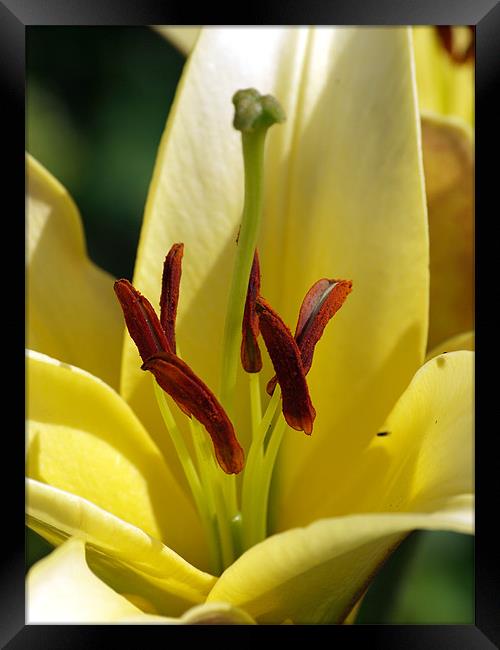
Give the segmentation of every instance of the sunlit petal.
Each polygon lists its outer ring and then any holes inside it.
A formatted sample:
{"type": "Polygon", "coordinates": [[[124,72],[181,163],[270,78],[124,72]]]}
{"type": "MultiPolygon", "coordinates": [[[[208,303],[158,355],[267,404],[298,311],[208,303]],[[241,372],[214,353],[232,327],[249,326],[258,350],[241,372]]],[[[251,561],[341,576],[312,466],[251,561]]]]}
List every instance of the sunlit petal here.
{"type": "Polygon", "coordinates": [[[463,494],[472,494],[474,490],[473,474],[474,412],[474,353],[470,351],[457,351],[440,355],[427,362],[419,371],[372,442],[360,464],[366,464],[362,480],[365,492],[361,495],[362,484],[358,486],[359,496],[356,510],[398,511],[402,510],[425,511],[436,508],[436,504],[463,494]]]}
{"type": "Polygon", "coordinates": [[[29,347],[85,369],[117,389],[123,331],[123,324],[119,307],[113,295],[113,279],[88,259],[79,213],[73,201],[64,188],[52,175],[30,156],[27,156],[27,261],[28,265],[27,282],[27,343],[29,347]]]}
{"type": "Polygon", "coordinates": [[[142,612],[125,598],[114,591],[92,573],[85,560],[85,548],[82,539],[74,538],[63,544],[48,556],[40,561],[30,569],[27,578],[27,623],[112,623],[129,616],[136,616],[142,612]]]}
{"type": "Polygon", "coordinates": [[[305,528],[295,529],[273,536],[249,550],[221,576],[209,595],[208,600],[225,600],[245,610],[260,623],[280,623],[288,619],[297,624],[342,622],[362,594],[373,575],[407,532],[416,529],[465,531],[470,529],[469,516],[459,507],[429,514],[385,514],[355,515],[318,521],[305,528]]]}
{"type": "Polygon", "coordinates": [[[85,542],[80,538],[74,537],[65,542],[57,549],[30,569],[27,578],[27,623],[114,623],[204,625],[254,624],[253,619],[243,611],[226,603],[206,603],[192,607],[178,618],[161,616],[147,612],[154,609],[145,599],[135,594],[118,594],[92,572],[85,557],[85,542]]]}
{"type": "Polygon", "coordinates": [[[77,368],[34,352],[28,352],[28,476],[84,498],[138,527],[154,537],[162,540],[186,558],[204,567],[205,555],[205,540],[192,504],[175,482],[163,458],[130,408],[117,393],[97,378],[77,368]]]}
{"type": "Polygon", "coordinates": [[[274,223],[274,236],[266,230],[267,239],[260,245],[263,292],[287,322],[293,323],[305,291],[320,277],[336,277],[352,279],[352,292],[317,346],[313,365],[308,375],[311,397],[317,412],[314,433],[309,441],[289,433],[285,436],[279,475],[281,490],[275,510],[277,530],[312,521],[311,504],[323,506],[320,516],[333,514],[324,495],[326,485],[332,493],[349,480],[351,463],[359,456],[423,360],[427,331],[428,289],[428,244],[418,116],[415,97],[410,44],[406,30],[340,30],[329,43],[327,30],[318,30],[310,43],[302,77],[305,83],[295,119],[295,136],[291,150],[292,162],[280,188],[277,180],[272,184],[273,197],[288,196],[285,206],[274,200],[268,223],[274,223]],[[282,214],[281,231],[277,225],[282,214]]]}
{"type": "Polygon", "coordinates": [[[143,531],[86,500],[82,498],[32,479],[27,479],[27,513],[29,526],[55,546],[72,536],[80,537],[87,543],[88,559],[92,570],[118,593],[135,594],[151,602],[159,614],[178,616],[192,605],[204,602],[206,594],[216,581],[214,577],[195,568],[169,548],[143,531]]]}
{"type": "MultiPolygon", "coordinates": [[[[385,422],[373,436],[367,448],[355,458],[343,460],[348,466],[348,476],[344,482],[337,482],[333,469],[330,483],[324,483],[321,503],[310,500],[310,517],[319,518],[326,509],[337,515],[372,512],[424,511],[437,508],[435,501],[473,492],[473,351],[458,351],[442,355],[431,360],[419,370],[385,422]]],[[[308,481],[302,486],[306,494],[309,489],[308,481]]],[[[293,510],[293,502],[288,502],[288,510],[293,510]]],[[[310,474],[314,475],[316,468],[312,467],[310,474]]]]}

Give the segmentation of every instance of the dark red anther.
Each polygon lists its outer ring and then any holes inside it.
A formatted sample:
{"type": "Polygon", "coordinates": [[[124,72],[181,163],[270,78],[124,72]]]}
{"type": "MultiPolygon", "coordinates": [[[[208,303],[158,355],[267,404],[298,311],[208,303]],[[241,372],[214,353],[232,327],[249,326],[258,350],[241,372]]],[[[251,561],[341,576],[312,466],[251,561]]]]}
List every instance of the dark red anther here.
{"type": "MultiPolygon", "coordinates": [[[[302,303],[298,319],[294,337],[300,351],[305,375],[311,369],[315,346],[321,337],[328,322],[341,307],[352,289],[352,281],[329,279],[321,279],[312,286],[307,293],[302,303]]],[[[267,384],[267,393],[272,394],[278,379],[274,376],[267,384]]]]}
{"type": "Polygon", "coordinates": [[[315,346],[321,337],[328,322],[342,306],[352,289],[352,281],[321,279],[315,283],[307,293],[301,307],[295,333],[295,339],[300,350],[305,373],[308,373],[312,364],[315,346]]]}
{"type": "Polygon", "coordinates": [[[258,296],[256,303],[256,308],[260,323],[260,329],[276,373],[281,388],[283,401],[283,412],[285,419],[290,426],[297,430],[302,430],[307,434],[311,434],[316,413],[310,398],[299,349],[289,329],[278,315],[262,297],[258,296]]]}
{"type": "Polygon", "coordinates": [[[262,368],[262,360],[260,350],[258,345],[259,327],[259,319],[255,309],[255,305],[260,289],[260,269],[257,249],[254,255],[253,262],[250,275],[244,313],[242,329],[241,360],[244,370],[249,373],[258,373],[262,368]]]}
{"type": "Polygon", "coordinates": [[[164,264],[162,280],[162,288],[160,300],[160,322],[168,341],[170,350],[175,353],[176,352],[175,329],[180,282],[182,270],[182,261],[184,246],[181,242],[172,246],[165,259],[164,264]]]}
{"type": "Polygon", "coordinates": [[[154,354],[169,349],[169,343],[155,311],[150,302],[126,279],[120,279],[114,283],[114,289],[121,306],[129,333],[137,347],[142,360],[145,361],[154,354]]]}
{"type": "Polygon", "coordinates": [[[190,369],[188,365],[171,352],[160,352],[150,358],[142,365],[142,369],[151,371],[162,389],[170,395],[178,404],[183,406],[185,412],[193,415],[206,429],[212,440],[219,465],[227,474],[237,474],[242,470],[244,463],[244,453],[236,438],[232,424],[227,415],[215,396],[199,377],[190,369]]]}
{"type": "Polygon", "coordinates": [[[236,438],[233,427],[226,413],[214,395],[204,383],[175,353],[175,325],[181,273],[181,263],[183,252],[183,244],[174,244],[165,259],[162,282],[162,292],[160,300],[161,322],[149,301],[136,290],[128,280],[123,279],[115,282],[114,289],[123,311],[127,328],[138,349],[143,362],[142,369],[151,371],[160,387],[172,397],[182,411],[189,417],[193,416],[203,424],[212,439],[217,459],[222,469],[229,474],[241,472],[244,462],[244,453],[236,438]]]}

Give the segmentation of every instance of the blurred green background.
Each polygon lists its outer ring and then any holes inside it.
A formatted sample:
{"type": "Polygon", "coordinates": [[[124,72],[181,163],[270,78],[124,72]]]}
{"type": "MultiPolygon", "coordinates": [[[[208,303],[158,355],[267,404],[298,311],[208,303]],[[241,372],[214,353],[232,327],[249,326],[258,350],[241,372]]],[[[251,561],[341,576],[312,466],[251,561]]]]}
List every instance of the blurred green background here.
{"type": "MultiPolygon", "coordinates": [[[[131,278],[145,200],[159,142],[184,62],[184,57],[157,33],[147,28],[95,27],[36,27],[27,29],[27,149],[65,185],[79,207],[84,225],[90,258],[115,276],[131,278]]],[[[474,542],[472,537],[449,533],[431,533],[415,532],[407,538],[386,564],[370,588],[357,619],[357,623],[474,623],[474,542]]],[[[27,568],[50,551],[51,546],[32,531],[27,530],[27,568]]]]}

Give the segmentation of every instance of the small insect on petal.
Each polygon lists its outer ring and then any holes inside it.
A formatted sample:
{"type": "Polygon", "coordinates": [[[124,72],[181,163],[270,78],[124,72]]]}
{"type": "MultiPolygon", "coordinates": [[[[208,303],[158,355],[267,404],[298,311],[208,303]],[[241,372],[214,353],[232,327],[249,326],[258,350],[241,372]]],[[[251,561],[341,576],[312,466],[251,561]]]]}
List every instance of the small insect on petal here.
{"type": "Polygon", "coordinates": [[[115,282],[114,289],[122,309],[128,331],[136,346],[143,361],[145,361],[153,355],[164,350],[169,350],[169,343],[152,305],[128,280],[122,279],[115,282]]]}
{"type": "Polygon", "coordinates": [[[311,434],[316,413],[310,398],[299,349],[290,331],[279,316],[260,295],[255,303],[260,322],[260,328],[265,344],[270,356],[281,388],[283,399],[283,412],[285,419],[290,426],[297,430],[302,430],[307,434],[311,434]]]}
{"type": "MultiPolygon", "coordinates": [[[[329,279],[320,279],[310,288],[303,300],[300,310],[294,337],[301,353],[301,358],[305,374],[309,372],[312,364],[315,346],[321,337],[328,322],[342,306],[352,289],[352,281],[329,279]]],[[[267,393],[272,394],[278,379],[274,376],[267,384],[267,393]]]]}
{"type": "Polygon", "coordinates": [[[199,377],[195,374],[187,364],[170,352],[159,352],[144,362],[141,369],[151,371],[160,387],[174,399],[185,411],[193,415],[205,428],[211,437],[218,462],[222,469],[228,474],[237,474],[243,469],[244,461],[244,453],[235,435],[233,426],[227,415],[215,396],[199,377]]]}
{"type": "Polygon", "coordinates": [[[160,322],[169,343],[169,349],[175,353],[176,351],[175,327],[179,294],[179,289],[182,270],[182,260],[184,249],[184,244],[178,243],[172,246],[164,261],[162,281],[162,288],[160,300],[160,322]]]}
{"type": "Polygon", "coordinates": [[[244,313],[242,328],[241,360],[244,370],[249,373],[258,373],[262,368],[262,360],[260,350],[258,344],[258,337],[260,332],[259,325],[259,320],[255,306],[256,300],[260,290],[260,271],[259,260],[257,251],[255,251],[254,258],[250,275],[244,313]]]}

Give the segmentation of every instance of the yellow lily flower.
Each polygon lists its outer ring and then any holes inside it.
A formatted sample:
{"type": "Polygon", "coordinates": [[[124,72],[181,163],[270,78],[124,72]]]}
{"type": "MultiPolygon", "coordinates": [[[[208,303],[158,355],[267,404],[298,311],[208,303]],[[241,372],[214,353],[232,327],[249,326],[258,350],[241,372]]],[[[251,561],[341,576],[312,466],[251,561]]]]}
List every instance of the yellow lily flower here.
{"type": "MultiPolygon", "coordinates": [[[[317,415],[312,437],[286,430],[273,483],[268,537],[251,546],[217,576],[210,573],[209,546],[179,461],[161,418],[150,377],[141,371],[137,352],[127,333],[113,293],[113,279],[88,261],[77,209],[63,187],[33,159],[28,160],[29,307],[27,512],[29,526],[59,548],[32,568],[28,577],[28,619],[32,622],[152,622],[315,623],[344,621],[385,559],[409,531],[419,528],[473,532],[472,439],[472,352],[460,350],[424,361],[428,324],[428,238],[420,134],[410,34],[408,29],[268,29],[203,29],[188,62],[161,142],[146,207],[132,284],[154,302],[160,293],[162,262],[174,241],[186,243],[176,335],[184,358],[213,390],[219,386],[224,319],[243,199],[243,168],[238,134],[231,129],[231,97],[237,89],[253,86],[277,96],[287,112],[287,122],[271,131],[266,154],[264,210],[258,244],[265,294],[287,323],[293,322],[303,295],[316,279],[333,275],[353,280],[354,292],[318,345],[308,382],[317,415]]],[[[233,395],[235,431],[247,451],[252,433],[248,377],[241,372],[233,395]]],[[[273,373],[265,361],[261,391],[273,373]]]]}

